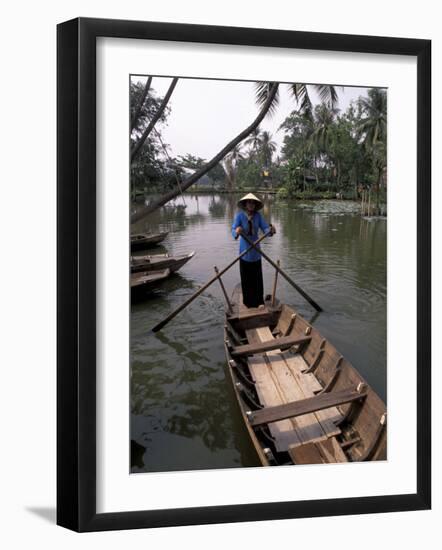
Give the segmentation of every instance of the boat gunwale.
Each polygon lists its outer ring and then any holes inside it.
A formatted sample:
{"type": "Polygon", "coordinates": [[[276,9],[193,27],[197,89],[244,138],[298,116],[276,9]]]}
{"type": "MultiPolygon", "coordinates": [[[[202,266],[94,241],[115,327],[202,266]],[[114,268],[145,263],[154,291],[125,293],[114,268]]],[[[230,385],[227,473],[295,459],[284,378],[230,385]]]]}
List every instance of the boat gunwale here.
{"type": "Polygon", "coordinates": [[[134,273],[131,273],[131,289],[138,289],[168,278],[171,274],[170,269],[167,268],[162,270],[142,271],[134,273]],[[132,284],[138,282],[136,280],[150,277],[160,273],[165,275],[163,276],[159,276],[150,280],[146,280],[137,284],[132,284]]]}
{"type": "Polygon", "coordinates": [[[172,273],[178,270],[194,257],[196,251],[192,251],[186,255],[174,256],[170,256],[165,254],[136,256],[131,256],[131,269],[132,273],[143,271],[150,271],[161,270],[156,264],[162,265],[162,263],[167,264],[172,261],[172,265],[166,265],[165,269],[170,269],[172,273]],[[149,263],[150,260],[145,260],[145,258],[149,258],[155,260],[157,255],[160,259],[153,263],[149,263]],[[153,269],[149,269],[150,265],[153,269]],[[141,260],[142,257],[145,261],[141,260]]]}
{"type": "MultiPolygon", "coordinates": [[[[260,461],[262,466],[270,466],[270,464],[259,441],[254,429],[249,422],[247,415],[248,408],[241,397],[240,392],[235,383],[240,382],[236,377],[234,373],[234,370],[228,360],[228,368],[237,402],[246,428],[248,432],[257,455],[260,461]]],[[[224,344],[226,355],[229,356],[229,352],[226,344],[228,337],[226,329],[224,327],[224,344]]],[[[235,360],[231,358],[230,360],[235,360]]]]}

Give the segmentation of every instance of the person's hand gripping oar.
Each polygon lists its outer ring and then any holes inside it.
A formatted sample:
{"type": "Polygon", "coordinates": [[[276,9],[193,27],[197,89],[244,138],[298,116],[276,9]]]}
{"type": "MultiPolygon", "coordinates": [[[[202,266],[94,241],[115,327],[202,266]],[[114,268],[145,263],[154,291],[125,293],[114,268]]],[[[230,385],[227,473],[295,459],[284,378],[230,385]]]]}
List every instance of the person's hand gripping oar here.
{"type": "Polygon", "coordinates": [[[257,245],[259,241],[253,243],[245,233],[241,231],[241,235],[249,245],[253,246],[282,276],[312,305],[318,312],[323,311],[321,307],[301,288],[266,254],[260,249],[257,245]]]}
{"type": "MultiPolygon", "coordinates": [[[[269,223],[270,230],[264,235],[267,236],[272,236],[276,232],[273,225],[269,223]]],[[[237,231],[235,238],[236,241],[238,239],[240,235],[244,235],[244,232],[241,226],[239,226],[236,231],[237,231]]],[[[257,246],[262,239],[260,239],[253,244],[254,249],[256,244],[257,246]]],[[[253,248],[251,247],[249,248],[248,248],[247,252],[251,250],[253,248]]]]}

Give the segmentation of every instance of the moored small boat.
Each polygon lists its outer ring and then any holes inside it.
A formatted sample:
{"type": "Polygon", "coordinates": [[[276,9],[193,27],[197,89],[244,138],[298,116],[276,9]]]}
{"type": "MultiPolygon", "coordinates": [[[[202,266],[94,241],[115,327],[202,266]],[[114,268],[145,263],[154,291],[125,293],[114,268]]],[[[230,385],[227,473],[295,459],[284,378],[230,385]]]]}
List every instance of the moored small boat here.
{"type": "Polygon", "coordinates": [[[169,232],[160,232],[162,233],[150,234],[141,233],[137,234],[131,234],[131,250],[137,249],[141,249],[148,248],[157,244],[163,241],[167,236],[169,232]]]}
{"type": "Polygon", "coordinates": [[[385,404],[351,364],[312,326],[290,307],[267,298],[264,306],[249,309],[242,305],[241,289],[237,287],[232,295],[231,308],[227,308],[224,334],[226,355],[234,388],[246,426],[262,465],[308,464],[385,460],[387,447],[386,412],[385,404]]]}
{"type": "Polygon", "coordinates": [[[165,279],[170,275],[170,269],[165,269],[163,270],[152,271],[132,273],[130,280],[131,291],[135,291],[142,290],[148,288],[165,279]]]}
{"type": "Polygon", "coordinates": [[[175,272],[188,262],[195,254],[194,250],[190,253],[185,255],[175,256],[170,256],[167,254],[132,256],[131,259],[131,272],[160,270],[168,268],[171,273],[175,272]]]}

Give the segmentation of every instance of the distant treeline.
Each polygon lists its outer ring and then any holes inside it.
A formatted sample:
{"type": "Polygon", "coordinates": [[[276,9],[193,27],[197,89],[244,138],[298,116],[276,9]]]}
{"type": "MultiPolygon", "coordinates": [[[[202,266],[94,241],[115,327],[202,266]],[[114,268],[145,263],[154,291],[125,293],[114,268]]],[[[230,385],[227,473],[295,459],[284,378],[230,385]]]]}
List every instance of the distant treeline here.
{"type": "MultiPolygon", "coordinates": [[[[273,188],[282,198],[301,196],[314,198],[339,196],[356,197],[364,189],[371,189],[374,193],[374,202],[384,201],[386,183],[387,119],[387,98],[385,89],[368,89],[368,95],[352,102],[345,112],[339,111],[337,99],[323,102],[314,106],[309,102],[297,102],[300,106],[285,119],[278,131],[284,133],[283,144],[279,156],[273,136],[257,126],[194,184],[198,188],[229,191],[252,189],[273,188]]],[[[171,114],[171,108],[167,104],[168,98],[159,97],[153,89],[139,83],[131,82],[131,150],[132,154],[131,171],[131,188],[133,196],[140,193],[163,192],[176,188],[192,174],[199,171],[207,164],[207,160],[188,153],[183,156],[173,157],[168,144],[163,141],[162,130],[171,114]],[[148,137],[142,140],[147,129],[148,137]],[[157,121],[150,124],[156,115],[157,121]]]]}

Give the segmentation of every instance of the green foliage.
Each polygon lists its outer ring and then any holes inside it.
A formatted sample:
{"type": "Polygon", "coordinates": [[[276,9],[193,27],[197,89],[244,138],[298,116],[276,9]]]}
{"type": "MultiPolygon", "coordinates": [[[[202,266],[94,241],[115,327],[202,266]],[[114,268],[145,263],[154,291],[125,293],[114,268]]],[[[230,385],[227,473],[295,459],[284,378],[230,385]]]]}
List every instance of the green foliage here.
{"type": "Polygon", "coordinates": [[[211,181],[212,181],[213,185],[219,185],[223,184],[225,177],[224,171],[220,163],[219,163],[214,166],[207,174],[211,181]]]}
{"type": "MultiPolygon", "coordinates": [[[[131,133],[131,144],[133,144],[139,137],[154,115],[159,109],[163,97],[158,96],[152,88],[150,90],[140,110],[138,118],[134,120],[144,89],[144,85],[138,82],[131,82],[130,87],[130,117],[131,123],[134,123],[131,133]]],[[[159,119],[159,123],[165,123],[171,111],[169,107],[167,107],[159,119]]]]}
{"type": "Polygon", "coordinates": [[[273,156],[276,149],[276,143],[272,140],[272,136],[266,131],[260,131],[259,127],[249,135],[241,146],[237,146],[226,156],[222,162],[222,166],[225,174],[224,180],[226,189],[231,191],[249,188],[255,189],[264,185],[273,180],[273,174],[276,167],[273,162],[273,156]]]}
{"type": "Polygon", "coordinates": [[[368,91],[368,98],[360,98],[358,102],[362,117],[359,121],[358,129],[363,138],[365,146],[369,149],[375,146],[377,142],[382,142],[386,144],[387,138],[387,96],[385,90],[378,88],[373,88],[368,91]]]}
{"type": "MultiPolygon", "coordinates": [[[[141,149],[139,154],[131,164],[130,172],[131,190],[133,196],[138,192],[150,192],[162,189],[169,189],[176,186],[176,180],[183,172],[169,156],[167,152],[167,145],[163,143],[161,136],[161,125],[166,123],[171,110],[167,106],[155,127],[146,140],[141,149]]],[[[131,82],[130,89],[130,119],[133,126],[130,137],[131,147],[136,143],[160,106],[162,98],[156,94],[154,89],[150,89],[140,111],[138,118],[134,119],[144,90],[144,84],[131,82]]]]}
{"type": "Polygon", "coordinates": [[[243,159],[238,163],[237,178],[237,186],[240,190],[246,187],[259,187],[262,179],[260,165],[256,162],[252,162],[248,159],[243,159]]]}
{"type": "Polygon", "coordinates": [[[207,161],[205,159],[191,155],[188,153],[184,156],[178,156],[178,161],[183,168],[187,168],[193,171],[197,170],[203,167],[207,161]]]}
{"type": "Polygon", "coordinates": [[[387,106],[385,90],[379,89],[370,89],[366,98],[362,98],[351,104],[345,113],[341,113],[328,101],[307,109],[294,111],[286,118],[280,128],[284,133],[282,152],[282,163],[285,169],[285,174],[280,192],[283,197],[299,195],[299,193],[329,192],[355,196],[358,185],[379,187],[386,167],[387,106]]]}
{"type": "Polygon", "coordinates": [[[303,158],[300,154],[296,154],[291,157],[285,167],[285,171],[283,183],[283,187],[285,188],[288,198],[294,196],[296,192],[301,191],[301,180],[303,172],[303,158]]]}

